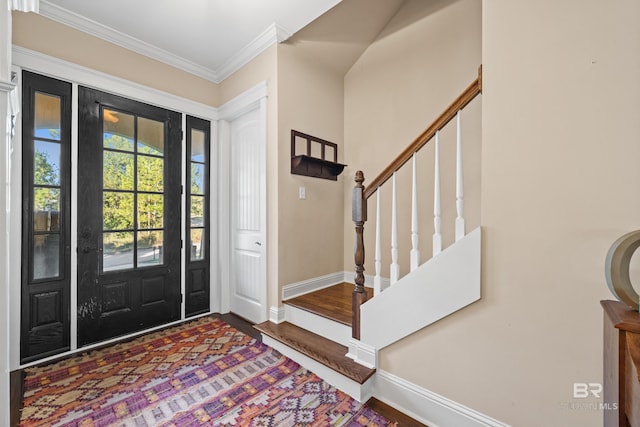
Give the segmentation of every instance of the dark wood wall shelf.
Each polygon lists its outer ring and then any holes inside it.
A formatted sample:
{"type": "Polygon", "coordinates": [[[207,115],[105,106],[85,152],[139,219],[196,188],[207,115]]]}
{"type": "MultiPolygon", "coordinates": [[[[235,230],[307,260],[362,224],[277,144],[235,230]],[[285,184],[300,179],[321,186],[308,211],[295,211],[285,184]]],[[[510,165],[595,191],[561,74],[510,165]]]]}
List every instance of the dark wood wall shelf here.
{"type": "Polygon", "coordinates": [[[331,180],[337,181],[337,176],[343,172],[345,165],[337,162],[337,144],[321,139],[292,129],[291,134],[291,173],[294,174],[331,180]],[[297,154],[296,149],[297,141],[305,142],[306,154],[297,154]],[[320,157],[312,156],[313,144],[319,145],[320,153],[320,157]],[[327,159],[328,151],[333,150],[333,161],[327,159]]]}

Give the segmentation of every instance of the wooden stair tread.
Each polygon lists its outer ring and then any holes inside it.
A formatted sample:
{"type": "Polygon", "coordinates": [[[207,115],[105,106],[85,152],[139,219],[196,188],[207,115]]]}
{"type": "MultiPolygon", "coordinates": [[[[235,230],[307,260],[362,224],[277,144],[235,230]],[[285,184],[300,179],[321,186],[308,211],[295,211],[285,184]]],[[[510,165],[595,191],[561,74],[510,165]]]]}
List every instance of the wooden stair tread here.
{"type": "MultiPolygon", "coordinates": [[[[283,303],[315,314],[335,321],[348,326],[352,326],[352,294],[354,289],[354,285],[349,283],[341,283],[314,292],[283,301],[283,303]]],[[[365,288],[369,299],[373,297],[373,288],[365,288]]]]}
{"type": "Polygon", "coordinates": [[[351,359],[345,356],[348,352],[348,348],[323,337],[289,323],[285,322],[277,324],[268,321],[254,326],[257,330],[274,339],[281,342],[307,356],[360,384],[364,384],[375,372],[375,369],[370,369],[357,363],[351,359]]]}

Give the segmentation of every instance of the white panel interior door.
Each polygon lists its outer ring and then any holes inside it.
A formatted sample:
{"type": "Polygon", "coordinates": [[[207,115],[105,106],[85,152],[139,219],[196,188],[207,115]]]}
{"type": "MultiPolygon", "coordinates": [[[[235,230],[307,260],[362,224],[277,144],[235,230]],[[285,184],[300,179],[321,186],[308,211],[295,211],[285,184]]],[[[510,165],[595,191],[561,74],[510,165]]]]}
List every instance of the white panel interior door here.
{"type": "Polygon", "coordinates": [[[230,127],[231,145],[231,261],[230,305],[231,311],[251,321],[258,323],[267,320],[267,309],[266,256],[266,189],[265,158],[265,131],[259,108],[255,109],[233,120],[230,127]]]}

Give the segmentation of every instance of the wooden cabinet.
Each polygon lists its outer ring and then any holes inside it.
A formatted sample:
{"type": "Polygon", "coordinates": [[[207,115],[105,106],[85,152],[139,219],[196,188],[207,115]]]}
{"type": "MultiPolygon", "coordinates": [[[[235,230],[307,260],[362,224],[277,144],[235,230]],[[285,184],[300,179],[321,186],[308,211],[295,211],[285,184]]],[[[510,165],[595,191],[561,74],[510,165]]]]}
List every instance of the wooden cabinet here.
{"type": "Polygon", "coordinates": [[[603,401],[607,408],[604,412],[604,427],[640,427],[640,313],[617,301],[600,301],[604,311],[604,392],[603,401]]]}

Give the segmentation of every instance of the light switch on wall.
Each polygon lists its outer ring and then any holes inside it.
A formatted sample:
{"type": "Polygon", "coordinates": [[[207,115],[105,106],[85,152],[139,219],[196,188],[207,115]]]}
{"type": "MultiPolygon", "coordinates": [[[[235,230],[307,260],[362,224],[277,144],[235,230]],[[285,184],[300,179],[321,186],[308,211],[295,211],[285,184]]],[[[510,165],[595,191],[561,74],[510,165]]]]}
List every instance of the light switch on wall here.
{"type": "Polygon", "coordinates": [[[299,199],[301,200],[305,200],[306,198],[306,188],[304,186],[300,186],[299,189],[299,199]]]}

